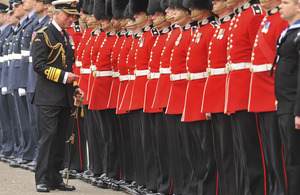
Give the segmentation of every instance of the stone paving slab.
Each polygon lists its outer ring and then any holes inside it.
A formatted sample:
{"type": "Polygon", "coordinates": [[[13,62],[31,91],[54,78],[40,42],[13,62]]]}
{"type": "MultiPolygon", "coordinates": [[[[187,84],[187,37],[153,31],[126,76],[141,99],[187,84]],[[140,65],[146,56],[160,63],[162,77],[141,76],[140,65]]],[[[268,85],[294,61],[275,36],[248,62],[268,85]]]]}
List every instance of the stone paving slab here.
{"type": "Polygon", "coordinates": [[[19,168],[10,168],[8,163],[0,162],[0,195],[42,195],[48,194],[51,195],[89,195],[93,194],[102,195],[125,195],[126,193],[111,190],[103,189],[99,188],[86,183],[80,180],[76,179],[69,180],[69,184],[75,186],[77,190],[70,192],[56,190],[49,193],[40,193],[36,192],[35,184],[34,179],[34,173],[30,171],[19,168]]]}

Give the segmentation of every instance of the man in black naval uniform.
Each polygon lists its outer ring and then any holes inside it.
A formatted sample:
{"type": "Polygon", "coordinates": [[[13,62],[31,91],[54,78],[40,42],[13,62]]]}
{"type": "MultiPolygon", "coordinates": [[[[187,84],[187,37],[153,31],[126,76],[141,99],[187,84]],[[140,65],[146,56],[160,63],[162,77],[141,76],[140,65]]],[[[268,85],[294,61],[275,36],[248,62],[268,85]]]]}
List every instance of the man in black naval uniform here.
{"type": "Polygon", "coordinates": [[[297,0],[283,0],[279,7],[280,9],[281,17],[290,23],[287,29],[283,31],[277,43],[277,54],[276,63],[277,63],[275,79],[275,93],[278,103],[277,107],[278,123],[284,150],[285,167],[288,190],[288,195],[295,195],[300,194],[300,188],[299,184],[300,180],[300,158],[299,153],[300,141],[300,89],[299,60],[300,38],[300,20],[299,5],[297,0]]]}
{"type": "Polygon", "coordinates": [[[74,52],[73,47],[69,41],[70,37],[64,30],[70,28],[75,18],[74,15],[79,14],[76,8],[76,1],[72,0],[58,0],[51,3],[55,6],[53,21],[46,27],[40,30],[35,37],[32,44],[32,48],[33,68],[38,74],[35,92],[33,99],[33,103],[37,105],[38,127],[39,143],[36,172],[35,176],[36,184],[36,188],[38,192],[48,192],[55,189],[67,191],[75,190],[75,187],[64,183],[59,172],[63,165],[64,155],[64,142],[73,103],[73,95],[80,101],[84,94],[75,81],[79,77],[72,73],[72,66],[74,62],[74,52]]]}

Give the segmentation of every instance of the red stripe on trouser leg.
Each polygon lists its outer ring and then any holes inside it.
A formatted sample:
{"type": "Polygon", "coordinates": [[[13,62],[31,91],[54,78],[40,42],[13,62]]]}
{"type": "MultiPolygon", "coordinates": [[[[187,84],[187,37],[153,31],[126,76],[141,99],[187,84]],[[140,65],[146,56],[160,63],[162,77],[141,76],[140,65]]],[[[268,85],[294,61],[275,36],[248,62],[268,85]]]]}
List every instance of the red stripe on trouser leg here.
{"type": "Polygon", "coordinates": [[[171,185],[169,195],[171,195],[172,191],[173,183],[173,177],[171,180],[171,185]]]}
{"type": "Polygon", "coordinates": [[[282,157],[284,172],[286,187],[286,189],[288,189],[288,185],[287,180],[286,170],[284,156],[284,147],[282,142],[282,157]]]}
{"type": "Polygon", "coordinates": [[[267,191],[266,180],[266,173],[265,162],[263,149],[262,144],[261,137],[259,129],[257,114],[256,112],[255,114],[256,118],[256,122],[257,130],[259,138],[260,145],[262,156],[263,163],[264,175],[264,183],[265,195],[267,195],[267,191]]]}
{"type": "Polygon", "coordinates": [[[216,183],[217,181],[216,186],[216,195],[218,195],[218,183],[219,177],[219,173],[217,171],[217,179],[216,183]]]}

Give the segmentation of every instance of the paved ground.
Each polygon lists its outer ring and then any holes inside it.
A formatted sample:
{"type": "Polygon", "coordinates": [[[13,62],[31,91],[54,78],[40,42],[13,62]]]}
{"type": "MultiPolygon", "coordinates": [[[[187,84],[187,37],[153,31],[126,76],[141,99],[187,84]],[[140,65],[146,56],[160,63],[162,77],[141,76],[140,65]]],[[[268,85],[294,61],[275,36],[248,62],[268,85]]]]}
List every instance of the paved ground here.
{"type": "MultiPolygon", "coordinates": [[[[48,193],[40,193],[36,192],[34,178],[34,173],[30,171],[24,170],[20,168],[12,168],[6,163],[0,162],[0,195],[29,195],[46,194],[48,193]]],[[[74,179],[76,180],[69,180],[69,184],[75,186],[77,190],[70,192],[65,192],[56,190],[47,194],[55,195],[63,195],[67,194],[74,195],[88,195],[92,194],[109,195],[125,195],[125,193],[115,191],[111,190],[105,190],[91,185],[84,182],[80,180],[74,179]]]]}

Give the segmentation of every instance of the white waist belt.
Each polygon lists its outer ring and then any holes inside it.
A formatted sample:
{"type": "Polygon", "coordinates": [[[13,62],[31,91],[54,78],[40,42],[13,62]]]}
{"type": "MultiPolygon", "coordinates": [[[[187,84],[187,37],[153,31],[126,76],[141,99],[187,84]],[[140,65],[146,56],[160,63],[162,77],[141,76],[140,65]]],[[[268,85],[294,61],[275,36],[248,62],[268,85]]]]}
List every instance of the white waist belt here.
{"type": "Polygon", "coordinates": [[[229,63],[225,66],[227,67],[227,71],[243,70],[246,69],[250,68],[251,64],[252,63],[229,63]]]}
{"type": "Polygon", "coordinates": [[[29,56],[30,56],[30,51],[26,50],[21,50],[21,55],[26,57],[29,56]]]}
{"type": "Polygon", "coordinates": [[[8,55],[3,55],[3,57],[4,61],[8,61],[9,59],[8,55]]]}
{"type": "Polygon", "coordinates": [[[188,78],[187,75],[187,73],[182,73],[180,74],[171,74],[170,76],[170,80],[173,81],[184,80],[188,78]]]}
{"type": "Polygon", "coordinates": [[[195,80],[207,78],[208,75],[207,72],[201,72],[199,73],[187,73],[187,80],[195,80]]]}
{"type": "Polygon", "coordinates": [[[119,78],[120,82],[124,81],[128,81],[135,80],[135,75],[120,75],[119,78]]]}
{"type": "Polygon", "coordinates": [[[94,71],[93,74],[94,77],[111,77],[112,75],[112,71],[94,71]]]}
{"type": "Polygon", "coordinates": [[[171,74],[171,72],[170,68],[161,68],[159,69],[160,73],[161,74],[171,74]]]}
{"type": "Polygon", "coordinates": [[[29,63],[32,63],[32,56],[29,56],[29,63]]]}
{"type": "Polygon", "coordinates": [[[144,70],[136,70],[134,71],[135,73],[136,78],[137,77],[141,76],[145,76],[148,75],[149,71],[148,69],[144,70]]]}
{"type": "Polygon", "coordinates": [[[91,74],[91,70],[88,68],[81,68],[80,70],[80,74],[91,74]]]}
{"type": "Polygon", "coordinates": [[[250,71],[254,73],[259,72],[263,72],[271,70],[271,69],[273,65],[271,64],[265,64],[263,65],[251,65],[250,70],[250,71]]]}
{"type": "Polygon", "coordinates": [[[75,61],[75,66],[78,67],[82,67],[82,62],[80,61],[75,61]]]}
{"type": "Polygon", "coordinates": [[[13,53],[14,54],[9,54],[8,56],[9,60],[21,60],[22,56],[23,55],[19,54],[13,53]]]}
{"type": "Polygon", "coordinates": [[[0,63],[3,63],[4,61],[4,57],[0,57],[0,63]]]}
{"type": "Polygon", "coordinates": [[[152,72],[148,73],[147,77],[149,80],[154,79],[158,79],[160,77],[160,73],[155,73],[153,72],[151,73],[152,72]]]}
{"type": "Polygon", "coordinates": [[[112,72],[112,77],[114,78],[118,78],[120,75],[120,73],[118,72],[112,72]]]}
{"type": "Polygon", "coordinates": [[[227,69],[225,68],[207,68],[207,71],[208,75],[212,76],[217,75],[223,75],[227,74],[227,69]]]}
{"type": "Polygon", "coordinates": [[[96,65],[90,65],[90,70],[93,71],[91,72],[96,71],[97,67],[96,69],[96,65]]]}

